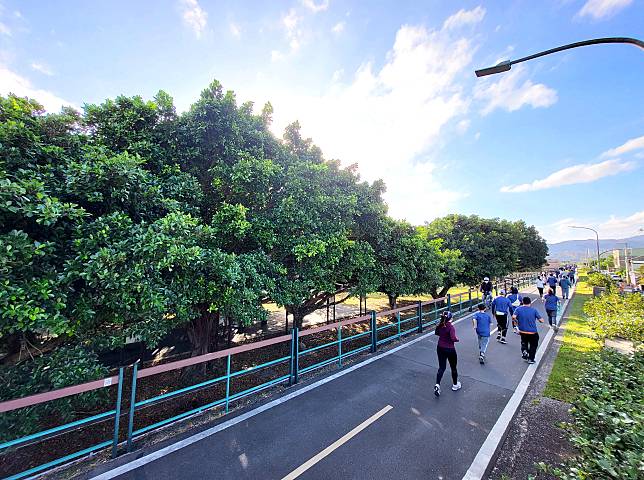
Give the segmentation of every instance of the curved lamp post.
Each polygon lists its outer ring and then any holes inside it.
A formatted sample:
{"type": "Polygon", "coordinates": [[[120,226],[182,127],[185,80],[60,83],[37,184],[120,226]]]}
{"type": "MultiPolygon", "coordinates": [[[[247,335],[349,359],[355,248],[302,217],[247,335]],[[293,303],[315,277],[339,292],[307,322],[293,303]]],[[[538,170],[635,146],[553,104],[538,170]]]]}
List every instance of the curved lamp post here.
{"type": "Polygon", "coordinates": [[[610,37],[606,38],[601,38],[586,40],[565,45],[544,51],[515,60],[509,60],[503,61],[494,66],[474,71],[476,76],[480,77],[504,72],[510,70],[512,65],[527,61],[536,58],[565,50],[579,47],[597,44],[618,43],[632,44],[644,50],[644,42],[638,39],[627,37],[610,37]]]}
{"type": "Polygon", "coordinates": [[[571,228],[582,229],[589,230],[594,232],[596,236],[596,240],[597,258],[597,268],[600,269],[600,259],[599,242],[599,238],[598,233],[595,229],[587,227],[577,226],[568,226],[571,228]]]}

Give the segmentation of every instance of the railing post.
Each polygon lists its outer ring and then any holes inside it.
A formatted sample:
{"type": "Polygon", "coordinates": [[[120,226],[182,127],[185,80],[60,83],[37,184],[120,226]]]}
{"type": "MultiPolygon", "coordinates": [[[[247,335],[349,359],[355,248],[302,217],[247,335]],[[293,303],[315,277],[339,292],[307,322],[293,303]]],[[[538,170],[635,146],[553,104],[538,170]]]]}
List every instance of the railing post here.
{"type": "Polygon", "coordinates": [[[117,455],[119,434],[120,418],[121,410],[122,392],[124,372],[124,368],[120,366],[119,371],[118,380],[117,395],[115,411],[114,430],[113,442],[112,449],[112,458],[115,458],[117,455]]]}
{"type": "Polygon", "coordinates": [[[338,342],[338,365],[340,369],[342,366],[342,326],[338,324],[338,336],[337,334],[338,342]]]}
{"type": "Polygon", "coordinates": [[[435,300],[433,304],[434,306],[434,321],[437,321],[438,319],[438,302],[435,300]]]}
{"type": "Polygon", "coordinates": [[[422,333],[423,329],[422,308],[422,301],[419,300],[417,303],[417,308],[418,328],[418,333],[422,333]]]}
{"type": "Polygon", "coordinates": [[[127,442],[126,446],[127,448],[127,452],[131,452],[132,443],[133,429],[136,398],[137,379],[139,359],[133,364],[132,379],[130,401],[129,409],[128,424],[127,442]]]}
{"type": "Polygon", "coordinates": [[[397,337],[400,338],[401,334],[401,317],[400,312],[397,312],[396,314],[397,326],[397,337]]]}
{"type": "Polygon", "coordinates": [[[229,398],[230,394],[231,366],[231,356],[230,354],[225,358],[227,358],[226,365],[226,386],[225,409],[225,413],[229,413],[229,398]]]}
{"type": "Polygon", "coordinates": [[[448,293],[447,296],[447,311],[451,311],[451,294],[448,293]]]}
{"type": "Polygon", "coordinates": [[[292,365],[292,374],[293,384],[296,384],[298,382],[299,366],[299,329],[295,326],[292,331],[292,346],[293,350],[292,365]]]}
{"type": "Polygon", "coordinates": [[[370,327],[371,329],[371,353],[375,353],[377,349],[377,327],[376,314],[375,310],[372,310],[371,313],[370,327]]]}
{"type": "Polygon", "coordinates": [[[469,306],[468,311],[470,312],[473,310],[472,305],[472,291],[470,287],[468,290],[468,298],[469,306]]]}

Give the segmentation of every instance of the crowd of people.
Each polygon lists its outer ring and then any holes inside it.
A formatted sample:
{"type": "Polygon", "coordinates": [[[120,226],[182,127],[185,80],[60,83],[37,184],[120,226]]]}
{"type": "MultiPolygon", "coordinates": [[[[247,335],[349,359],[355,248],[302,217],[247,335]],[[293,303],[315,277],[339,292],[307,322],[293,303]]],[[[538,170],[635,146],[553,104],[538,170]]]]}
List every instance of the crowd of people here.
{"type": "MultiPolygon", "coordinates": [[[[493,299],[494,284],[486,277],[480,287],[484,300],[478,307],[472,319],[472,325],[478,340],[479,363],[484,364],[486,360],[486,354],[492,332],[493,316],[496,321],[498,329],[496,339],[500,344],[506,344],[508,331],[511,325],[514,332],[521,336],[521,356],[529,364],[534,364],[539,341],[537,322],[545,323],[539,311],[532,305],[533,301],[530,297],[521,295],[516,287],[512,287],[509,292],[501,289],[493,299]]],[[[557,312],[562,302],[569,298],[570,290],[576,281],[576,265],[568,265],[549,272],[543,272],[536,278],[536,287],[539,293],[539,299],[543,302],[550,328],[558,331],[557,312]],[[561,296],[557,296],[557,285],[561,290],[561,296]]],[[[455,345],[459,340],[452,322],[452,313],[444,310],[435,331],[438,338],[437,352],[439,367],[434,388],[434,392],[437,397],[441,395],[441,381],[448,364],[450,365],[453,391],[459,390],[462,386],[458,378],[457,364],[458,358],[455,345]]]]}

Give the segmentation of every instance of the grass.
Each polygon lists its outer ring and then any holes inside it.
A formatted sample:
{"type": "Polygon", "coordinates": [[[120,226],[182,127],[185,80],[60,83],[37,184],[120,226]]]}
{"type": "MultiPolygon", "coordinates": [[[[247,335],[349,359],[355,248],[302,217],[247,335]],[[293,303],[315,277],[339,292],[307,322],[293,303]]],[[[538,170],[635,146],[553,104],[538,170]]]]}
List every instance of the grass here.
{"type": "Polygon", "coordinates": [[[558,400],[571,403],[576,395],[578,387],[577,380],[580,370],[588,360],[588,358],[592,353],[600,350],[601,344],[593,335],[583,311],[583,304],[592,297],[592,287],[587,284],[586,277],[581,274],[579,280],[576,291],[570,306],[562,344],[554,364],[543,395],[558,400]]]}

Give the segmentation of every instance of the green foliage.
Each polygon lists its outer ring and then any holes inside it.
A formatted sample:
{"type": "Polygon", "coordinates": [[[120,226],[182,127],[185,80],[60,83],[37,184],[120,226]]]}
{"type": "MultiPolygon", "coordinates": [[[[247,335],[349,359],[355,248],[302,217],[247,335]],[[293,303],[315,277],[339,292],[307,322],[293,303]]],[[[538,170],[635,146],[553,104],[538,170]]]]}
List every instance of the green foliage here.
{"type": "Polygon", "coordinates": [[[605,350],[600,354],[596,354],[582,375],[580,393],[571,410],[575,422],[568,426],[572,441],[579,453],[575,459],[559,467],[551,467],[541,464],[541,468],[563,480],[581,480],[598,478],[617,479],[640,479],[644,469],[644,352],[638,351],[633,356],[622,355],[610,350],[605,350]]]}
{"type": "Polygon", "coordinates": [[[599,338],[623,338],[640,344],[644,342],[644,296],[637,294],[627,294],[621,295],[613,290],[592,299],[584,305],[584,313],[590,318],[590,326],[599,338]]]}
{"type": "Polygon", "coordinates": [[[614,283],[609,275],[596,272],[589,274],[588,279],[588,284],[592,286],[604,287],[609,289],[613,287],[614,283]]]}
{"type": "MultiPolygon", "coordinates": [[[[65,346],[57,348],[50,353],[10,366],[0,366],[0,401],[18,398],[102,378],[108,375],[108,370],[99,363],[96,355],[79,346],[65,346]]],[[[104,390],[85,393],[6,413],[0,417],[0,441],[5,441],[38,431],[40,422],[51,423],[53,415],[58,421],[72,421],[74,412],[90,412],[106,403],[107,396],[104,390]]]]}

